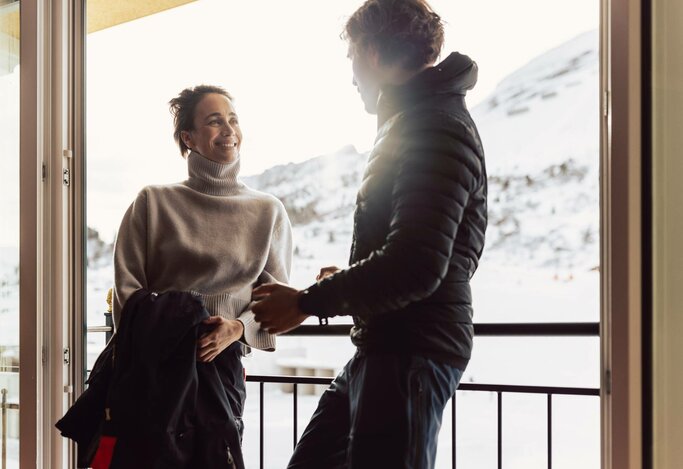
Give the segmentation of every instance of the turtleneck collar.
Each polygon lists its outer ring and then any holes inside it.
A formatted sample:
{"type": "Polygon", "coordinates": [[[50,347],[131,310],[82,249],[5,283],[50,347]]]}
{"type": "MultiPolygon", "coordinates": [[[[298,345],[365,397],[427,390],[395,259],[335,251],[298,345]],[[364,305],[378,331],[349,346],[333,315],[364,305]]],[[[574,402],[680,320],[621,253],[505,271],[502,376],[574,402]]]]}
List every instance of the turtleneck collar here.
{"type": "Polygon", "coordinates": [[[473,88],[477,80],[478,71],[476,63],[466,55],[454,52],[440,63],[432,67],[427,68],[416,75],[403,85],[395,86],[386,86],[382,88],[378,103],[378,127],[398,112],[404,111],[427,100],[434,99],[440,100],[447,96],[465,96],[467,91],[473,88]]]}
{"type": "Polygon", "coordinates": [[[208,195],[221,196],[229,195],[244,186],[238,179],[240,167],[240,157],[231,163],[218,163],[208,159],[193,150],[187,157],[189,178],[183,183],[193,189],[208,195]]]}

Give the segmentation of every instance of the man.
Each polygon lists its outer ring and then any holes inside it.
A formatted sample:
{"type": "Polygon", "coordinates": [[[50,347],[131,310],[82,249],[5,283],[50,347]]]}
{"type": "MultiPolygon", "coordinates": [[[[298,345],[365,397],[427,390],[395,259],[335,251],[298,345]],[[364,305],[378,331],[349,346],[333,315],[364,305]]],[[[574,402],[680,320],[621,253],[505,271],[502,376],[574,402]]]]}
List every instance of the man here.
{"type": "Polygon", "coordinates": [[[437,438],[444,407],[454,392],[470,357],[473,336],[470,279],[477,267],[484,243],[487,186],[483,152],[477,130],[465,106],[464,95],[476,83],[477,67],[468,57],[454,53],[435,66],[444,40],[441,19],[424,0],[369,0],[348,19],[344,33],[348,43],[355,84],[368,112],[377,114],[378,131],[358,195],[349,268],[322,268],[319,281],[303,292],[283,285],[264,285],[253,292],[261,300],[252,308],[256,318],[269,333],[282,333],[297,326],[310,315],[318,316],[323,324],[331,316],[352,315],[355,323],[350,336],[358,350],[323,396],[290,461],[289,468],[434,468],[437,438]]]}

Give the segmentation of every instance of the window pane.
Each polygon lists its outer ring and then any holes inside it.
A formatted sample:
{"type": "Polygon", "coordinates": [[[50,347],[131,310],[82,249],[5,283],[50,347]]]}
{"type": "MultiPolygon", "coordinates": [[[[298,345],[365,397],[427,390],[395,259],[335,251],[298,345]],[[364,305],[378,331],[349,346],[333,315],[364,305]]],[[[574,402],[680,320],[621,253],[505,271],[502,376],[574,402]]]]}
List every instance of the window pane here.
{"type": "MultiPolygon", "coordinates": [[[[180,182],[187,177],[186,165],[172,139],[172,124],[167,102],[183,88],[200,84],[222,85],[235,97],[244,139],[241,151],[242,174],[247,185],[277,195],[284,203],[294,226],[295,248],[291,284],[302,289],[312,283],[321,265],[347,265],[355,197],[376,129],[374,117],[366,114],[353,86],[345,43],[338,37],[346,18],[363,2],[356,0],[328,2],[225,2],[218,0],[201,0],[89,33],[87,64],[88,86],[88,320],[90,325],[102,325],[106,291],[112,284],[111,248],[123,213],[144,185],[180,182]]],[[[595,0],[548,2],[543,0],[455,2],[451,0],[431,0],[432,7],[447,21],[443,55],[455,50],[469,55],[479,64],[479,81],[466,100],[483,139],[489,177],[489,224],[486,249],[472,284],[476,322],[578,322],[599,320],[599,61],[598,40],[599,2],[595,0]]],[[[503,384],[598,386],[598,339],[504,339],[485,337],[476,339],[473,359],[464,379],[503,384]]],[[[257,352],[243,362],[250,374],[310,373],[335,374],[354,352],[347,338],[281,338],[276,354],[257,352]]],[[[268,423],[266,465],[283,466],[290,451],[291,395],[287,386],[265,385],[268,423]]],[[[258,386],[250,386],[246,413],[245,455],[251,465],[258,458],[258,386]]],[[[577,433],[594,438],[580,449],[596,462],[599,425],[591,418],[569,421],[577,433]]],[[[457,440],[468,447],[458,459],[465,466],[477,466],[481,455],[491,456],[488,439],[466,440],[457,440]]],[[[320,390],[308,388],[301,394],[299,431],[303,430],[320,390]]],[[[545,439],[528,441],[534,456],[513,464],[535,466],[545,454],[545,439]]],[[[103,345],[103,334],[88,335],[90,365],[103,345]]],[[[576,400],[589,414],[597,407],[597,397],[576,400]]],[[[527,409],[525,401],[510,398],[512,416],[527,409]]],[[[463,424],[485,413],[462,411],[463,424]]],[[[474,392],[471,400],[490,398],[474,392]]],[[[349,318],[334,318],[331,322],[349,322],[349,318]]]]}
{"type": "Polygon", "coordinates": [[[0,421],[0,438],[7,449],[6,460],[0,462],[3,468],[14,469],[19,468],[19,271],[19,105],[20,101],[19,70],[19,1],[0,1],[0,173],[3,177],[3,182],[0,186],[0,260],[0,410],[7,418],[0,421]]]}

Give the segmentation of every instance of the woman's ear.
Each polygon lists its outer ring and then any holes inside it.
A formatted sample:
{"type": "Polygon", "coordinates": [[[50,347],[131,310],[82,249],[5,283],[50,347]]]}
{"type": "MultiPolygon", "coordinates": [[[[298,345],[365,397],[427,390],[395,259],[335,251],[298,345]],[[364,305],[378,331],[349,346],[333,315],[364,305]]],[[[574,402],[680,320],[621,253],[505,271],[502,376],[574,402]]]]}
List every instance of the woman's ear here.
{"type": "Polygon", "coordinates": [[[180,136],[183,142],[189,149],[193,149],[192,137],[189,131],[181,131],[180,136]]]}

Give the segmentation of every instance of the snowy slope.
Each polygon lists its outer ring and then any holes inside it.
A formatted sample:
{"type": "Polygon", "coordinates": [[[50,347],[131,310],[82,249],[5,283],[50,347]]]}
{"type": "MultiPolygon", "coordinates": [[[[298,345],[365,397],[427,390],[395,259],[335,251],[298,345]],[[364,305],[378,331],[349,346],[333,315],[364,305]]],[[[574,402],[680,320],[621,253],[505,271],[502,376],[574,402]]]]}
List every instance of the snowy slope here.
{"type": "MultiPolygon", "coordinates": [[[[589,32],[539,57],[506,78],[491,96],[471,111],[484,142],[489,178],[489,225],[485,255],[488,262],[504,265],[525,265],[565,272],[586,271],[598,265],[598,166],[599,144],[597,32],[589,32]]],[[[256,177],[246,178],[248,184],[258,189],[275,194],[284,202],[295,226],[299,256],[304,262],[312,254],[337,249],[346,256],[350,242],[350,222],[356,190],[360,182],[365,156],[348,147],[334,154],[318,157],[303,163],[275,167],[256,177]]],[[[336,262],[346,258],[339,254],[336,262]]]]}

